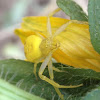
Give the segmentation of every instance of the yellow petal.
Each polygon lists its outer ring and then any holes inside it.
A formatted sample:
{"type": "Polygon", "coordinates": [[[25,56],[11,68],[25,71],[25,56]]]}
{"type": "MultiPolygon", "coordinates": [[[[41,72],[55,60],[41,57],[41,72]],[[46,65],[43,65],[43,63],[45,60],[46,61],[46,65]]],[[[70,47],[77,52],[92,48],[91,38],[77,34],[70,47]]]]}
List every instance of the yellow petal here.
{"type": "MultiPolygon", "coordinates": [[[[22,25],[22,29],[34,31],[32,32],[39,32],[44,36],[48,35],[47,34],[47,17],[27,17],[23,18],[24,23],[23,21],[22,25]]],[[[55,17],[51,17],[50,20],[52,28],[53,34],[57,29],[58,28],[62,25],[69,21],[70,20],[55,17]]]]}
{"type": "Polygon", "coordinates": [[[24,44],[27,37],[31,35],[34,35],[36,33],[29,30],[17,29],[15,30],[16,36],[17,34],[20,38],[23,44],[24,44]]]}
{"type": "MultiPolygon", "coordinates": [[[[53,56],[58,62],[69,65],[79,68],[94,69],[92,70],[99,71],[100,73],[100,56],[93,48],[91,44],[90,39],[89,26],[84,24],[72,23],[68,26],[67,28],[56,37],[55,38],[56,40],[60,42],[60,46],[53,54],[53,56]]],[[[47,17],[27,17],[23,19],[23,21],[21,29],[17,29],[16,33],[18,34],[22,41],[26,41],[24,40],[29,36],[33,34],[37,34],[37,33],[43,36],[43,37],[47,37],[47,17]]],[[[50,19],[53,35],[56,31],[56,30],[64,24],[68,22],[69,20],[61,18],[51,17],[50,19]]]]}

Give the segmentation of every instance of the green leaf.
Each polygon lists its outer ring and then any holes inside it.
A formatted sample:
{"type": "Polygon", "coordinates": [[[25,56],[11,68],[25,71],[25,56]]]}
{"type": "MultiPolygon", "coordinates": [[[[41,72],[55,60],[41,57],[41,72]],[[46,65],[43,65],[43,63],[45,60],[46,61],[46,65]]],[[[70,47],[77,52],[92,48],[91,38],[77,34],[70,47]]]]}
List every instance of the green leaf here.
{"type": "MultiPolygon", "coordinates": [[[[32,63],[20,60],[16,60],[12,59],[10,60],[4,60],[0,61],[0,77],[3,79],[16,86],[19,88],[20,88],[32,94],[34,94],[43,98],[46,98],[48,100],[52,100],[52,98],[56,98],[54,99],[57,100],[58,98],[58,96],[55,91],[53,87],[49,84],[44,81],[42,81],[38,76],[38,80],[36,80],[35,75],[34,77],[33,70],[34,64],[32,63]]],[[[41,64],[37,65],[40,66],[40,65],[41,64]]]]}
{"type": "Polygon", "coordinates": [[[58,7],[62,9],[66,14],[70,16],[70,19],[75,20],[84,21],[88,21],[88,17],[84,12],[81,7],[72,0],[57,0],[57,3],[58,7]]]}
{"type": "Polygon", "coordinates": [[[87,93],[85,97],[84,96],[83,100],[100,100],[100,87],[96,88],[98,89],[93,89],[92,91],[87,93]]]}
{"type": "MultiPolygon", "coordinates": [[[[38,77],[38,80],[36,80],[35,75],[34,77],[33,70],[34,64],[32,63],[20,60],[16,60],[12,59],[10,60],[4,60],[0,61],[0,77],[5,80],[14,85],[32,94],[39,96],[48,100],[59,100],[59,98],[53,87],[53,86],[46,82],[42,80],[38,77]]],[[[65,85],[77,85],[83,83],[83,86],[81,87],[70,89],[60,89],[63,95],[64,93],[65,100],[79,100],[89,91],[95,88],[100,85],[100,72],[96,72],[92,70],[88,69],[79,69],[71,67],[69,67],[65,65],[59,63],[55,63],[54,66],[59,69],[62,70],[64,70],[64,72],[55,72],[54,70],[54,77],[55,75],[54,81],[55,81],[60,84],[65,85]]],[[[49,77],[48,72],[47,68],[43,74],[48,77],[49,77]]],[[[37,67],[37,73],[41,64],[40,62],[37,67]]]]}
{"type": "Polygon", "coordinates": [[[89,0],[88,10],[89,20],[89,24],[90,28],[89,26],[90,30],[89,28],[90,32],[90,35],[92,44],[95,50],[100,54],[100,0],[89,0]]]}
{"type": "Polygon", "coordinates": [[[34,95],[28,93],[10,84],[5,81],[4,82],[1,78],[0,81],[0,100],[45,100],[41,98],[34,95]]]}

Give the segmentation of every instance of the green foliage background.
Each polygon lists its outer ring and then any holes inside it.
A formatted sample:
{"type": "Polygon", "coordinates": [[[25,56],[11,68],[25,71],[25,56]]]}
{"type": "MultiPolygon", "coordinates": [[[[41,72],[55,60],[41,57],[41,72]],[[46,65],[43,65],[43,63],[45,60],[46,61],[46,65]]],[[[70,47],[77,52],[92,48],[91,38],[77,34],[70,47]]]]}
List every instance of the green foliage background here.
{"type": "MultiPolygon", "coordinates": [[[[10,92],[11,90],[13,94],[14,93],[16,92],[12,90],[16,90],[16,88],[17,87],[18,88],[22,89],[26,91],[31,95],[34,94],[38,96],[46,99],[47,100],[59,100],[59,98],[56,93],[53,87],[48,83],[38,78],[38,80],[37,81],[33,73],[33,68],[34,64],[32,63],[20,60],[10,59],[12,60],[4,60],[0,61],[0,75],[1,79],[3,79],[12,84],[16,87],[15,87],[9,88],[10,92]]],[[[60,84],[69,85],[77,85],[83,83],[83,86],[81,87],[70,89],[60,89],[63,94],[64,94],[65,100],[83,100],[83,96],[85,99],[88,95],[91,96],[91,92],[95,91],[95,89],[99,91],[96,91],[98,94],[99,97],[99,92],[100,92],[99,88],[100,80],[100,73],[98,73],[89,69],[78,69],[71,67],[66,66],[59,63],[56,63],[53,65],[61,70],[63,70],[66,72],[55,72],[54,70],[54,76],[55,76],[54,80],[60,84]]],[[[24,95],[23,91],[24,93],[24,91],[18,90],[17,92],[21,94],[23,94],[24,98],[23,100],[29,100],[31,99],[25,97],[28,97],[26,92],[26,95],[24,95]]],[[[1,83],[0,81],[0,89],[2,86],[2,84],[5,86],[5,92],[8,88],[9,86],[4,83],[5,84],[1,83]]],[[[44,73],[44,75],[48,76],[49,78],[48,71],[47,69],[44,73]]],[[[38,68],[39,70],[39,68],[41,64],[38,64],[38,68]]],[[[20,98],[20,95],[16,94],[19,98],[20,98]]],[[[9,95],[9,90],[7,95],[8,97],[9,95]]],[[[5,94],[3,91],[3,95],[5,94]]],[[[2,94],[2,89],[1,92],[2,94]]],[[[12,100],[12,95],[11,98],[12,100]]],[[[38,70],[36,71],[38,72],[38,70]]],[[[34,98],[33,100],[35,100],[34,98]]],[[[42,100],[41,98],[40,100],[42,100]]]]}

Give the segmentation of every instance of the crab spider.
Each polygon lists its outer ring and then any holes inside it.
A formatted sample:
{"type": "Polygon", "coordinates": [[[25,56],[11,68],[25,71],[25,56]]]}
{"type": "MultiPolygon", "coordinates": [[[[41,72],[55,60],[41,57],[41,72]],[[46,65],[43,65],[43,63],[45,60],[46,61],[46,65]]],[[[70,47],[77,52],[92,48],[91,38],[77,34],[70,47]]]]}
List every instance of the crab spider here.
{"type": "Polygon", "coordinates": [[[44,80],[52,85],[53,85],[53,86],[58,94],[62,100],[63,100],[63,95],[60,93],[59,88],[75,88],[81,86],[82,86],[82,84],[73,86],[72,85],[68,86],[60,85],[54,81],[53,80],[54,76],[53,74],[53,70],[58,71],[59,71],[58,69],[53,67],[52,62],[52,56],[53,52],[57,50],[60,46],[60,42],[58,41],[56,41],[55,37],[61,33],[61,32],[65,30],[66,27],[70,24],[76,22],[74,23],[78,23],[80,24],[84,22],[79,22],[75,20],[70,21],[66,23],[59,28],[58,29],[53,35],[52,33],[50,21],[50,17],[54,15],[56,12],[60,11],[60,8],[58,8],[47,16],[47,26],[48,36],[47,34],[46,38],[38,34],[37,33],[37,37],[36,35],[31,35],[28,37],[27,37],[24,47],[25,54],[27,59],[31,61],[31,55],[29,55],[29,51],[30,52],[34,53],[34,58],[33,56],[32,61],[34,61],[35,62],[34,67],[34,71],[33,71],[36,77],[37,77],[36,74],[36,68],[38,63],[42,60],[44,60],[40,67],[39,72],[38,74],[41,79],[44,80]],[[44,69],[45,71],[46,66],[48,66],[48,68],[50,79],[47,77],[43,75],[44,69]],[[34,50],[32,49],[33,47],[34,49],[34,50]],[[37,49],[38,47],[38,51],[37,49]]]}

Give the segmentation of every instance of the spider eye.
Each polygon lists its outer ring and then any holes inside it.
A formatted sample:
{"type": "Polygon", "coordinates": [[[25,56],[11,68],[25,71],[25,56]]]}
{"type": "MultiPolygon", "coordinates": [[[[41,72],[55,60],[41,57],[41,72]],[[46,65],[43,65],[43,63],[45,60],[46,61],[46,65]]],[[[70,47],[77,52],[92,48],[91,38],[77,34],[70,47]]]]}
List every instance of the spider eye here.
{"type": "Polygon", "coordinates": [[[32,35],[28,37],[27,38],[24,45],[24,49],[25,55],[28,61],[33,62],[35,62],[35,60],[41,57],[41,51],[39,47],[42,41],[42,38],[39,37],[35,35],[32,35]]]}

